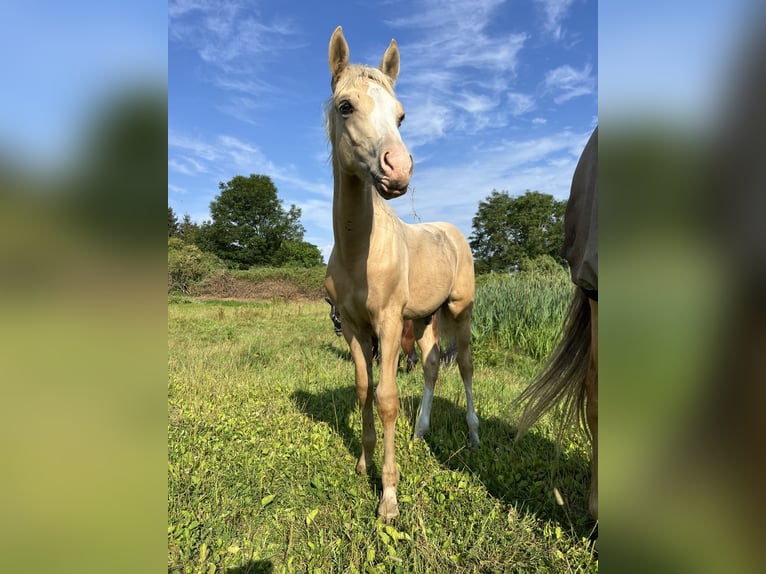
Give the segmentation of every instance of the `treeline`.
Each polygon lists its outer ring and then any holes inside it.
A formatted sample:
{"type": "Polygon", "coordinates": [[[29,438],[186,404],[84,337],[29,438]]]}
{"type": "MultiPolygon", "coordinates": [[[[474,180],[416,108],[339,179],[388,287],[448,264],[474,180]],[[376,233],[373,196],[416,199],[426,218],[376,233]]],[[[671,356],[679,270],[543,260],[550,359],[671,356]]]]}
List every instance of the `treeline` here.
{"type": "MultiPolygon", "coordinates": [[[[180,221],[172,208],[168,206],[168,263],[169,289],[189,293],[194,285],[217,269],[242,270],[260,267],[279,268],[310,268],[323,265],[324,261],[318,247],[304,240],[305,229],[300,222],[301,211],[295,204],[284,210],[271,178],[254,174],[247,177],[239,175],[227,182],[218,184],[220,192],[210,204],[211,219],[197,225],[186,213],[180,221]]],[[[477,212],[472,221],[472,233],[469,240],[474,256],[476,275],[516,272],[540,260],[567,267],[559,252],[563,242],[563,219],[567,201],[558,201],[551,195],[529,190],[522,195],[512,196],[506,191],[493,190],[487,198],[479,203],[477,212]]]]}
{"type": "Polygon", "coordinates": [[[293,204],[285,211],[272,181],[268,176],[253,174],[247,177],[239,175],[229,181],[218,184],[220,192],[210,204],[211,219],[198,225],[186,213],[180,222],[172,208],[168,205],[168,286],[170,291],[190,292],[194,285],[217,269],[242,270],[257,267],[293,267],[308,268],[323,265],[322,254],[318,247],[303,240],[305,229],[300,222],[301,210],[293,204]]]}

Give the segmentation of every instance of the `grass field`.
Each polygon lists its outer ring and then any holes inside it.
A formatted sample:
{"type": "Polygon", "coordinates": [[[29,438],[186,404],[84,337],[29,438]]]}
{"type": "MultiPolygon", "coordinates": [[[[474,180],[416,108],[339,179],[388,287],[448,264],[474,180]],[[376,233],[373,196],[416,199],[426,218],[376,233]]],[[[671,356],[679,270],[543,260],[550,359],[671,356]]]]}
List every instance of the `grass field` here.
{"type": "Polygon", "coordinates": [[[513,444],[515,415],[508,406],[540,364],[523,352],[487,353],[478,343],[474,389],[482,445],[474,451],[466,451],[465,396],[456,366],[442,370],[437,387],[429,435],[422,441],[409,441],[422,392],[422,370],[398,374],[401,407],[396,442],[401,479],[398,488],[401,516],[388,525],[375,517],[381,485],[382,445],[376,450],[376,466],[369,476],[357,476],[353,469],[360,450],[361,421],[353,383],[353,367],[344,340],[334,336],[325,302],[248,302],[195,300],[173,297],[169,300],[168,549],[168,571],[236,574],[285,572],[598,572],[598,560],[589,538],[595,526],[585,510],[589,477],[589,450],[585,441],[576,438],[556,450],[546,419],[519,443],[513,444]],[[556,504],[554,487],[560,492],[564,505],[556,504]]]}

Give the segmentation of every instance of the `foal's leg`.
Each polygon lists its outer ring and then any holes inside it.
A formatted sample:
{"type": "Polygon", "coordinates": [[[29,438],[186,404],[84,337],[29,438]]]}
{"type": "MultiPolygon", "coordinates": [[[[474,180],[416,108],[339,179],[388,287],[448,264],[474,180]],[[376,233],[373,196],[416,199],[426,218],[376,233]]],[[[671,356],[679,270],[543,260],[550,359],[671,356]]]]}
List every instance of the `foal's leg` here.
{"type": "Polygon", "coordinates": [[[592,473],[591,490],[589,498],[589,509],[594,518],[598,519],[598,306],[597,301],[589,300],[591,313],[591,342],[588,371],[586,381],[586,395],[587,400],[586,411],[587,422],[592,436],[592,473]]]}
{"type": "MultiPolygon", "coordinates": [[[[477,448],[480,444],[478,433],[478,418],[475,412],[472,391],[473,364],[472,364],[470,318],[471,310],[470,308],[464,309],[458,314],[454,314],[449,320],[454,321],[456,325],[454,329],[457,347],[457,360],[461,377],[464,383],[466,398],[468,437],[467,443],[469,448],[477,448]]],[[[449,309],[453,309],[453,303],[449,303],[449,309]]]]}
{"type": "Polygon", "coordinates": [[[399,513],[396,490],[399,479],[399,471],[397,467],[395,453],[395,443],[396,421],[398,415],[399,403],[398,393],[396,385],[396,377],[402,328],[402,321],[400,316],[388,316],[383,319],[379,332],[380,348],[380,380],[376,393],[378,411],[383,426],[384,460],[382,474],[383,493],[378,508],[378,515],[382,517],[387,521],[397,517],[399,513]]]}
{"type": "MultiPolygon", "coordinates": [[[[349,335],[349,346],[355,365],[355,373],[356,389],[362,412],[362,450],[356,468],[357,474],[362,474],[371,466],[373,453],[376,445],[376,434],[372,408],[374,399],[372,371],[372,351],[371,340],[370,336],[349,335]]],[[[344,330],[347,323],[343,323],[344,330]]]]}
{"type": "Polygon", "coordinates": [[[424,390],[419,413],[416,423],[413,438],[422,438],[430,428],[430,416],[435,386],[438,375],[440,360],[439,346],[431,325],[426,325],[424,320],[420,319],[414,322],[415,337],[420,348],[423,359],[424,381],[424,390]]]}

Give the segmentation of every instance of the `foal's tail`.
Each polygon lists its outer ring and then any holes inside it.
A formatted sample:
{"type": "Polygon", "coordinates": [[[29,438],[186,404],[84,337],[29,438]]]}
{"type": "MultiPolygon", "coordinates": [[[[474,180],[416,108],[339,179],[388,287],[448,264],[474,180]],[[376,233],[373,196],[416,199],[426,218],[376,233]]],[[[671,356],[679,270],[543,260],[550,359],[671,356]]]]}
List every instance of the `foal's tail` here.
{"type": "Polygon", "coordinates": [[[557,404],[562,404],[563,411],[558,430],[562,431],[579,425],[589,436],[585,412],[586,388],[585,382],[588,371],[591,333],[591,319],[589,302],[584,290],[577,288],[569,309],[561,340],[543,369],[524,391],[513,402],[513,406],[524,405],[524,409],[517,426],[517,438],[521,438],[540,418],[544,413],[557,404]]]}

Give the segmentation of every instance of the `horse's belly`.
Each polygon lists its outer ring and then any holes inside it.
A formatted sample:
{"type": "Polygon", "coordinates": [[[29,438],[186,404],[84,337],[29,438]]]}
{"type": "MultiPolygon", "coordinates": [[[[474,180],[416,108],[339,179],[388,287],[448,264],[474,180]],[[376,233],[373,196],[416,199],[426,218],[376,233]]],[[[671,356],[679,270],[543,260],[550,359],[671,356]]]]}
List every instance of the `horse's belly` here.
{"type": "Polygon", "coordinates": [[[425,317],[432,314],[445,303],[449,297],[449,289],[437,288],[435,285],[433,289],[410,290],[409,297],[403,313],[405,319],[413,319],[425,317]]]}

